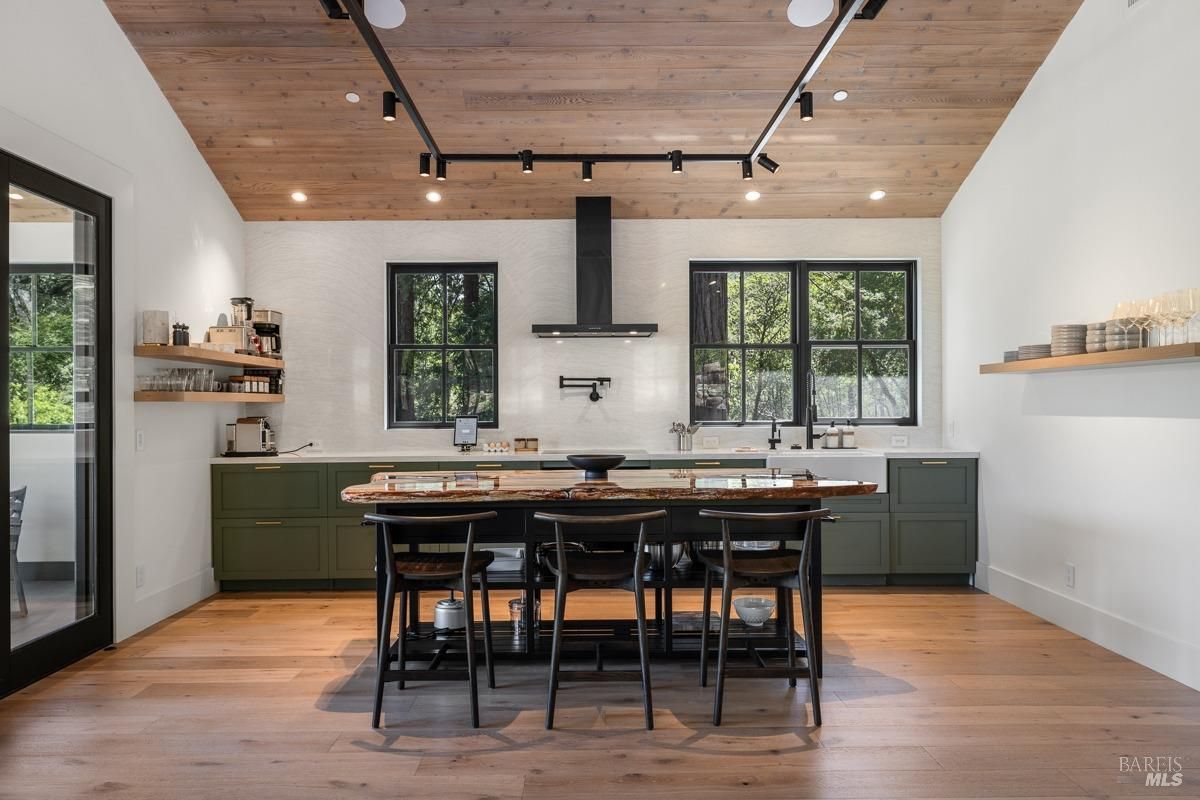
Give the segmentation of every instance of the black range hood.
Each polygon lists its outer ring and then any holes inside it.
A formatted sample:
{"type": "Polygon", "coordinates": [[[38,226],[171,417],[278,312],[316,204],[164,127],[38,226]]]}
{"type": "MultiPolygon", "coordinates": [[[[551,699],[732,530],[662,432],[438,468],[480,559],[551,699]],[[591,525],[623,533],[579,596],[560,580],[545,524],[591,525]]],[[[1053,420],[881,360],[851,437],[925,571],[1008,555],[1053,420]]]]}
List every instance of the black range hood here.
{"type": "Polygon", "coordinates": [[[658,331],[658,325],[653,323],[614,323],[612,317],[612,249],[611,228],[612,224],[611,197],[589,197],[576,197],[576,235],[577,243],[576,266],[576,291],[577,317],[575,323],[547,324],[533,324],[532,333],[540,338],[614,338],[651,337],[658,331]]]}

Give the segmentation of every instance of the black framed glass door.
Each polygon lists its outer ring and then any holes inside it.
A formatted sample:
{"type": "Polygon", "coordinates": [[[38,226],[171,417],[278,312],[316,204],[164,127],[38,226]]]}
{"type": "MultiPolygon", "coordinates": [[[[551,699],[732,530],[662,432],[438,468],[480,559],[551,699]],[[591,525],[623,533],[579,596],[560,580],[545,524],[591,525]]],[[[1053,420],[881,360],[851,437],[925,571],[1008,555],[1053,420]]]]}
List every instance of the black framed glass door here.
{"type": "Polygon", "coordinates": [[[3,413],[8,432],[0,444],[0,465],[9,487],[10,520],[7,555],[0,567],[0,576],[9,586],[9,610],[0,619],[0,696],[112,643],[112,533],[111,202],[108,197],[0,150],[0,179],[7,191],[6,216],[0,228],[0,243],[8,294],[0,327],[5,358],[0,359],[0,376],[5,384],[3,413]]]}

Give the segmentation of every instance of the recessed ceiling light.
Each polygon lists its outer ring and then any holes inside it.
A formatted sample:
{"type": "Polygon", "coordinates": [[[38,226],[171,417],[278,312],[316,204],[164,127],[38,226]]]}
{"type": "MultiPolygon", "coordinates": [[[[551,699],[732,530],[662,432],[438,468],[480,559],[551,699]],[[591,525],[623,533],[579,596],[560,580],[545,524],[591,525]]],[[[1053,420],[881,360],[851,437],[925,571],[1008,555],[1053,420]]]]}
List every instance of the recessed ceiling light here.
{"type": "Polygon", "coordinates": [[[887,193],[881,189],[877,189],[879,190],[872,191],[869,196],[870,199],[876,201],[881,200],[885,198],[887,193]]]}
{"type": "Polygon", "coordinates": [[[848,91],[842,89],[834,92],[832,97],[834,101],[839,102],[843,102],[847,99],[849,95],[848,91]]]}
{"type": "Polygon", "coordinates": [[[24,199],[23,195],[15,192],[9,192],[8,195],[9,199],[15,201],[19,201],[24,199]]]}
{"type": "Polygon", "coordinates": [[[291,194],[291,198],[298,203],[302,203],[307,201],[308,197],[304,192],[296,191],[291,194]]]}
{"type": "Polygon", "coordinates": [[[428,201],[434,203],[442,201],[442,196],[439,192],[431,190],[425,196],[428,201]]]}
{"type": "Polygon", "coordinates": [[[353,91],[349,91],[344,94],[346,100],[351,103],[358,103],[361,98],[359,94],[353,91]]]}
{"type": "Polygon", "coordinates": [[[756,201],[760,199],[761,195],[759,191],[755,190],[751,190],[745,194],[745,199],[749,201],[756,201]]]}

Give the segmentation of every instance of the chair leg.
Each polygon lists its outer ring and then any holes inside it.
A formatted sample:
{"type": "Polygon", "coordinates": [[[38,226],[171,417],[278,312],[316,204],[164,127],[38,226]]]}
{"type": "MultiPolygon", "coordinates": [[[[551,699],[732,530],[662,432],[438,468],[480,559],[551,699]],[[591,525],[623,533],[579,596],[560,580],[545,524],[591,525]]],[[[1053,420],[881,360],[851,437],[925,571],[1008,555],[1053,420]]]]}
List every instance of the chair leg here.
{"type": "Polygon", "coordinates": [[[463,604],[465,612],[465,630],[464,634],[469,687],[471,706],[471,721],[473,729],[479,727],[477,664],[475,652],[474,609],[472,586],[471,581],[463,581],[463,604]]]}
{"type": "Polygon", "coordinates": [[[713,725],[718,727],[721,723],[722,709],[726,675],[726,667],[732,596],[732,585],[731,576],[727,571],[722,588],[722,602],[716,689],[714,698],[713,725]]]}
{"type": "Polygon", "coordinates": [[[813,649],[813,633],[814,629],[811,612],[811,599],[806,589],[806,585],[802,581],[800,590],[801,612],[803,622],[811,699],[813,710],[813,720],[815,726],[822,726],[821,718],[819,692],[819,682],[813,649]]]}
{"type": "MultiPolygon", "coordinates": [[[[398,592],[400,600],[400,608],[398,617],[399,623],[399,632],[397,649],[398,655],[398,669],[402,671],[406,669],[406,643],[409,615],[409,591],[407,588],[398,592]]],[[[405,681],[401,678],[397,683],[397,690],[405,690],[405,681]]],[[[390,662],[390,645],[388,650],[390,662]]]]}
{"type": "MultiPolygon", "coordinates": [[[[395,603],[395,578],[389,574],[386,582],[385,595],[378,647],[376,684],[372,720],[372,727],[377,729],[380,725],[385,679],[386,673],[390,665],[390,641],[393,607],[395,603]]],[[[403,621],[400,626],[403,630],[403,621]]]]}
{"type": "Polygon", "coordinates": [[[707,687],[709,652],[709,623],[711,611],[712,573],[705,565],[703,596],[702,628],[700,646],[701,653],[700,676],[700,687],[707,687]]]}
{"type": "Polygon", "coordinates": [[[635,584],[635,607],[637,618],[643,697],[646,730],[654,730],[653,709],[648,645],[647,624],[644,589],[640,579],[635,584]]]}
{"type": "MultiPolygon", "coordinates": [[[[788,667],[794,670],[796,666],[795,643],[795,617],[793,601],[793,593],[791,589],[786,589],[781,592],[784,601],[783,618],[787,628],[786,633],[787,659],[788,667]]],[[[794,674],[789,677],[789,687],[796,688],[797,680],[794,674]]]]}
{"type": "Polygon", "coordinates": [[[493,659],[492,626],[491,621],[489,591],[486,570],[480,572],[480,586],[483,626],[484,632],[484,647],[487,673],[488,689],[495,689],[495,673],[493,659]]]}
{"type": "Polygon", "coordinates": [[[566,599],[565,580],[561,579],[556,583],[555,602],[555,615],[552,642],[549,688],[548,692],[545,725],[546,730],[552,729],[555,709],[556,696],[561,655],[561,643],[566,599]]]}
{"type": "Polygon", "coordinates": [[[15,550],[10,549],[10,570],[11,582],[16,594],[16,598],[18,603],[18,617],[26,617],[28,614],[28,609],[27,602],[22,580],[19,573],[18,567],[18,563],[15,550]]]}

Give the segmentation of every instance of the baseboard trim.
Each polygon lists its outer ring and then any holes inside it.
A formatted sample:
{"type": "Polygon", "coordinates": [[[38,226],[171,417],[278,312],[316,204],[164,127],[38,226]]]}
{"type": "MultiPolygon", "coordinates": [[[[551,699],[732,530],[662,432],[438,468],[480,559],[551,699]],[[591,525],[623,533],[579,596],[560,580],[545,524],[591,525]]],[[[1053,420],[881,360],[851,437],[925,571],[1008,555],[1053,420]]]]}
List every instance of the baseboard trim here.
{"type": "Polygon", "coordinates": [[[152,594],[137,599],[130,608],[117,608],[115,619],[114,641],[119,642],[213,595],[217,593],[218,589],[211,566],[180,582],[152,594]]]}
{"type": "Polygon", "coordinates": [[[1110,650],[1195,689],[1200,690],[1200,647],[1181,641],[1162,632],[1140,626],[1129,620],[1041,586],[989,565],[980,564],[978,587],[989,593],[1110,650]]]}

